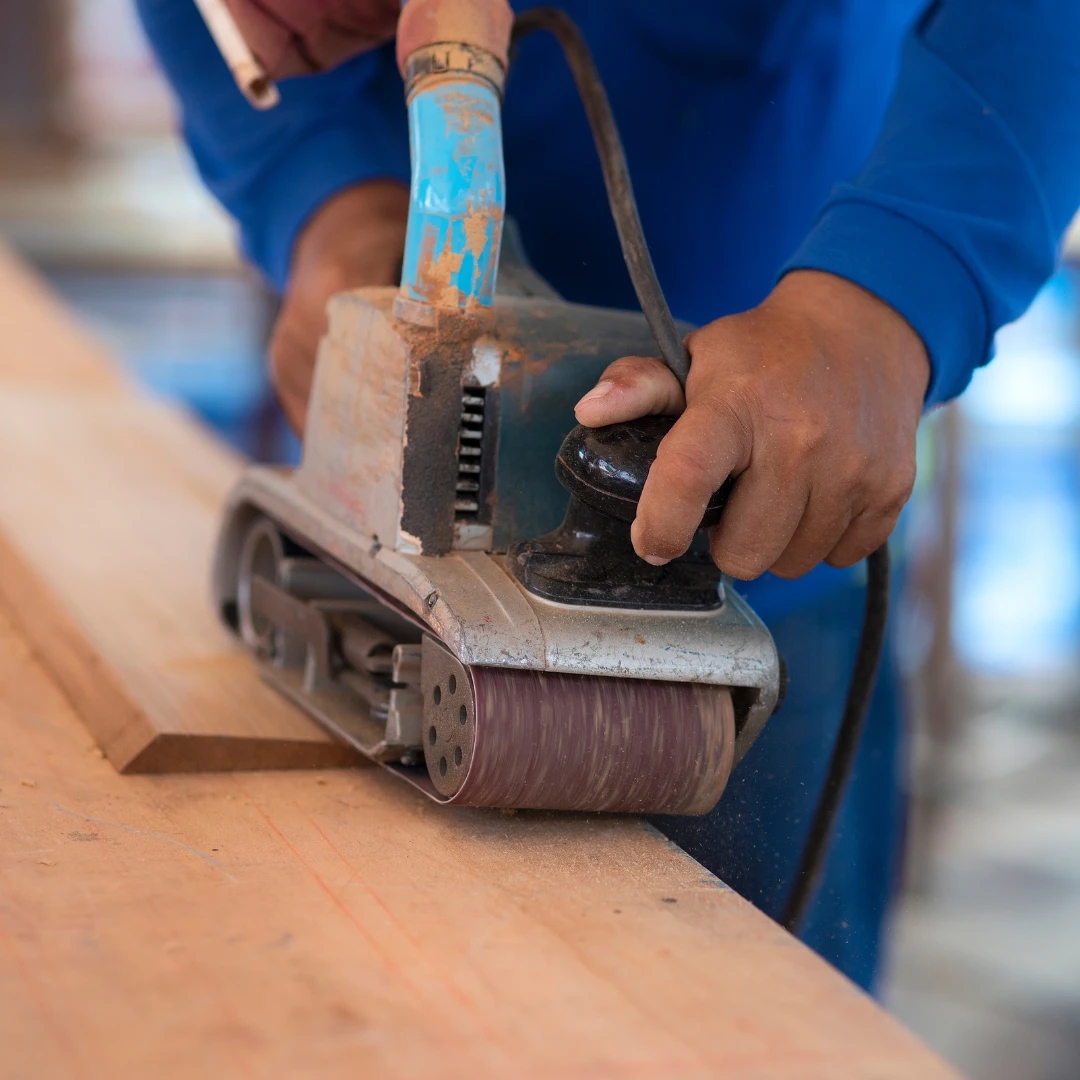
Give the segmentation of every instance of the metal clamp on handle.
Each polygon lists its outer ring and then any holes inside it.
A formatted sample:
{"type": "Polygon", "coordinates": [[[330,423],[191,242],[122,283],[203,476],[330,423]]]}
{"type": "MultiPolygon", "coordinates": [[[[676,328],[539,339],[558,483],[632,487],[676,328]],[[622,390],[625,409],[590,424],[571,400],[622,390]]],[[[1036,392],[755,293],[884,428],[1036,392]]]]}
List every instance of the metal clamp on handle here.
{"type": "Polygon", "coordinates": [[[504,67],[495,55],[482,48],[462,43],[450,42],[433,44],[416,49],[406,59],[403,73],[406,86],[406,98],[410,99],[420,83],[427,78],[448,75],[470,75],[485,80],[501,97],[504,88],[506,72],[504,67]]]}

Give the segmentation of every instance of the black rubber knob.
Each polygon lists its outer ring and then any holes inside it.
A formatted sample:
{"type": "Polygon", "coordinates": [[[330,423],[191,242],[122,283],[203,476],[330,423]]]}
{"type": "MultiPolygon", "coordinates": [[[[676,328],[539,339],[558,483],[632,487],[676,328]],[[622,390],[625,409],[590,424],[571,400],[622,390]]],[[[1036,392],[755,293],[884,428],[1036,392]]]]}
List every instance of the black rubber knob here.
{"type": "MultiPolygon", "coordinates": [[[[639,499],[660,442],[675,423],[675,417],[651,416],[598,428],[575,427],[565,438],[556,459],[555,468],[557,478],[568,491],[599,512],[626,522],[634,520],[639,499]]],[[[731,487],[730,479],[711,497],[699,527],[710,527],[719,521],[731,487]]]]}

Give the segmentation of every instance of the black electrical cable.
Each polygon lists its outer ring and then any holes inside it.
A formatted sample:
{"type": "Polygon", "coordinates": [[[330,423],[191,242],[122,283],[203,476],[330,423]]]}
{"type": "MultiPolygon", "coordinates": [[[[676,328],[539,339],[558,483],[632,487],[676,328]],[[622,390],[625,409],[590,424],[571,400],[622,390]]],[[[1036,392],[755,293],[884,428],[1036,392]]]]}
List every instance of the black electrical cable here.
{"type": "MultiPolygon", "coordinates": [[[[598,152],[611,209],[624,257],[642,310],[665,362],[684,386],[691,362],[661,289],[643,233],[622,144],[604,88],[584,37],[572,19],[558,8],[540,7],[527,10],[516,17],[512,37],[513,46],[533,30],[548,29],[561,45],[581,97],[598,152]]],[[[853,671],[830,764],[781,921],[786,929],[796,932],[820,879],[833,827],[860,740],[883,647],[888,612],[890,565],[887,542],[867,557],[867,590],[863,623],[853,671]]]]}
{"type": "Polygon", "coordinates": [[[690,365],[689,354],[675,324],[659,283],[644,236],[622,144],[606,93],[587,44],[577,25],[565,12],[553,7],[537,7],[522,12],[515,20],[511,41],[514,46],[527,34],[540,29],[549,30],[560,43],[582,100],[599,156],[610,205],[623,253],[640,305],[665,362],[684,388],[690,365]]]}
{"type": "Polygon", "coordinates": [[[867,585],[863,623],[844,709],[825,780],[781,920],[783,927],[795,933],[815,892],[824,868],[830,836],[860,741],[882,652],[887,621],[890,586],[890,557],[887,541],[867,557],[867,585]]]}

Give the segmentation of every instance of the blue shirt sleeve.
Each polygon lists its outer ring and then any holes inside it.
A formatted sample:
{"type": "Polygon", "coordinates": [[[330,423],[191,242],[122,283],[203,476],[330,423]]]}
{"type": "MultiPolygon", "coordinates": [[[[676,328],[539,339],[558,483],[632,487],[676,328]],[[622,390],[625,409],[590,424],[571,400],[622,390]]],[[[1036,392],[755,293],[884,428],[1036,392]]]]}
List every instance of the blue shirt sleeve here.
{"type": "Polygon", "coordinates": [[[268,111],[256,111],[238,90],[192,0],[138,0],[138,10],[148,37],[179,98],[184,132],[204,182],[239,222],[244,251],[279,290],[286,284],[294,239],[310,215],[330,196],[350,185],[374,178],[393,178],[409,183],[409,147],[403,88],[391,44],[357,58],[329,72],[280,82],[281,104],[268,111]]]}
{"type": "Polygon", "coordinates": [[[875,149],[857,177],[835,189],[806,240],[784,270],[807,268],[833,272],[867,288],[904,315],[926,344],[933,368],[928,405],[959,394],[975,367],[989,359],[995,330],[1021,315],[1056,266],[1061,239],[1080,203],[1080,2],[1069,0],[939,0],[916,27],[906,44],[896,89],[875,149]]]}

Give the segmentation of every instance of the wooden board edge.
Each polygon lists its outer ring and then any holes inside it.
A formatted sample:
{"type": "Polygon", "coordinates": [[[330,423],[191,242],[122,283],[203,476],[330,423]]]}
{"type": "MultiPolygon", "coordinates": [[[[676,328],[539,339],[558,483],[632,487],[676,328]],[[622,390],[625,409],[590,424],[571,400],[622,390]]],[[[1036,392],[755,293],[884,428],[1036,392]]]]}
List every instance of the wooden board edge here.
{"type": "Polygon", "coordinates": [[[127,774],[209,771],[239,771],[351,767],[363,760],[351,748],[329,737],[319,740],[200,735],[160,731],[126,692],[106,662],[95,652],[70,615],[57,602],[48,586],[33,572],[10,541],[0,531],[0,606],[29,648],[55,680],[101,750],[118,771],[127,774]]]}
{"type": "Polygon", "coordinates": [[[353,767],[365,764],[366,760],[349,746],[333,740],[322,742],[251,737],[200,735],[164,733],[158,735],[120,769],[124,774],[156,774],[210,772],[299,770],[353,767]]]}
{"type": "Polygon", "coordinates": [[[152,742],[157,734],[148,718],[128,697],[105,662],[90,646],[72,619],[54,599],[48,587],[31,569],[6,537],[0,532],[0,605],[33,654],[50,673],[111,763],[121,772],[152,742]]]}

